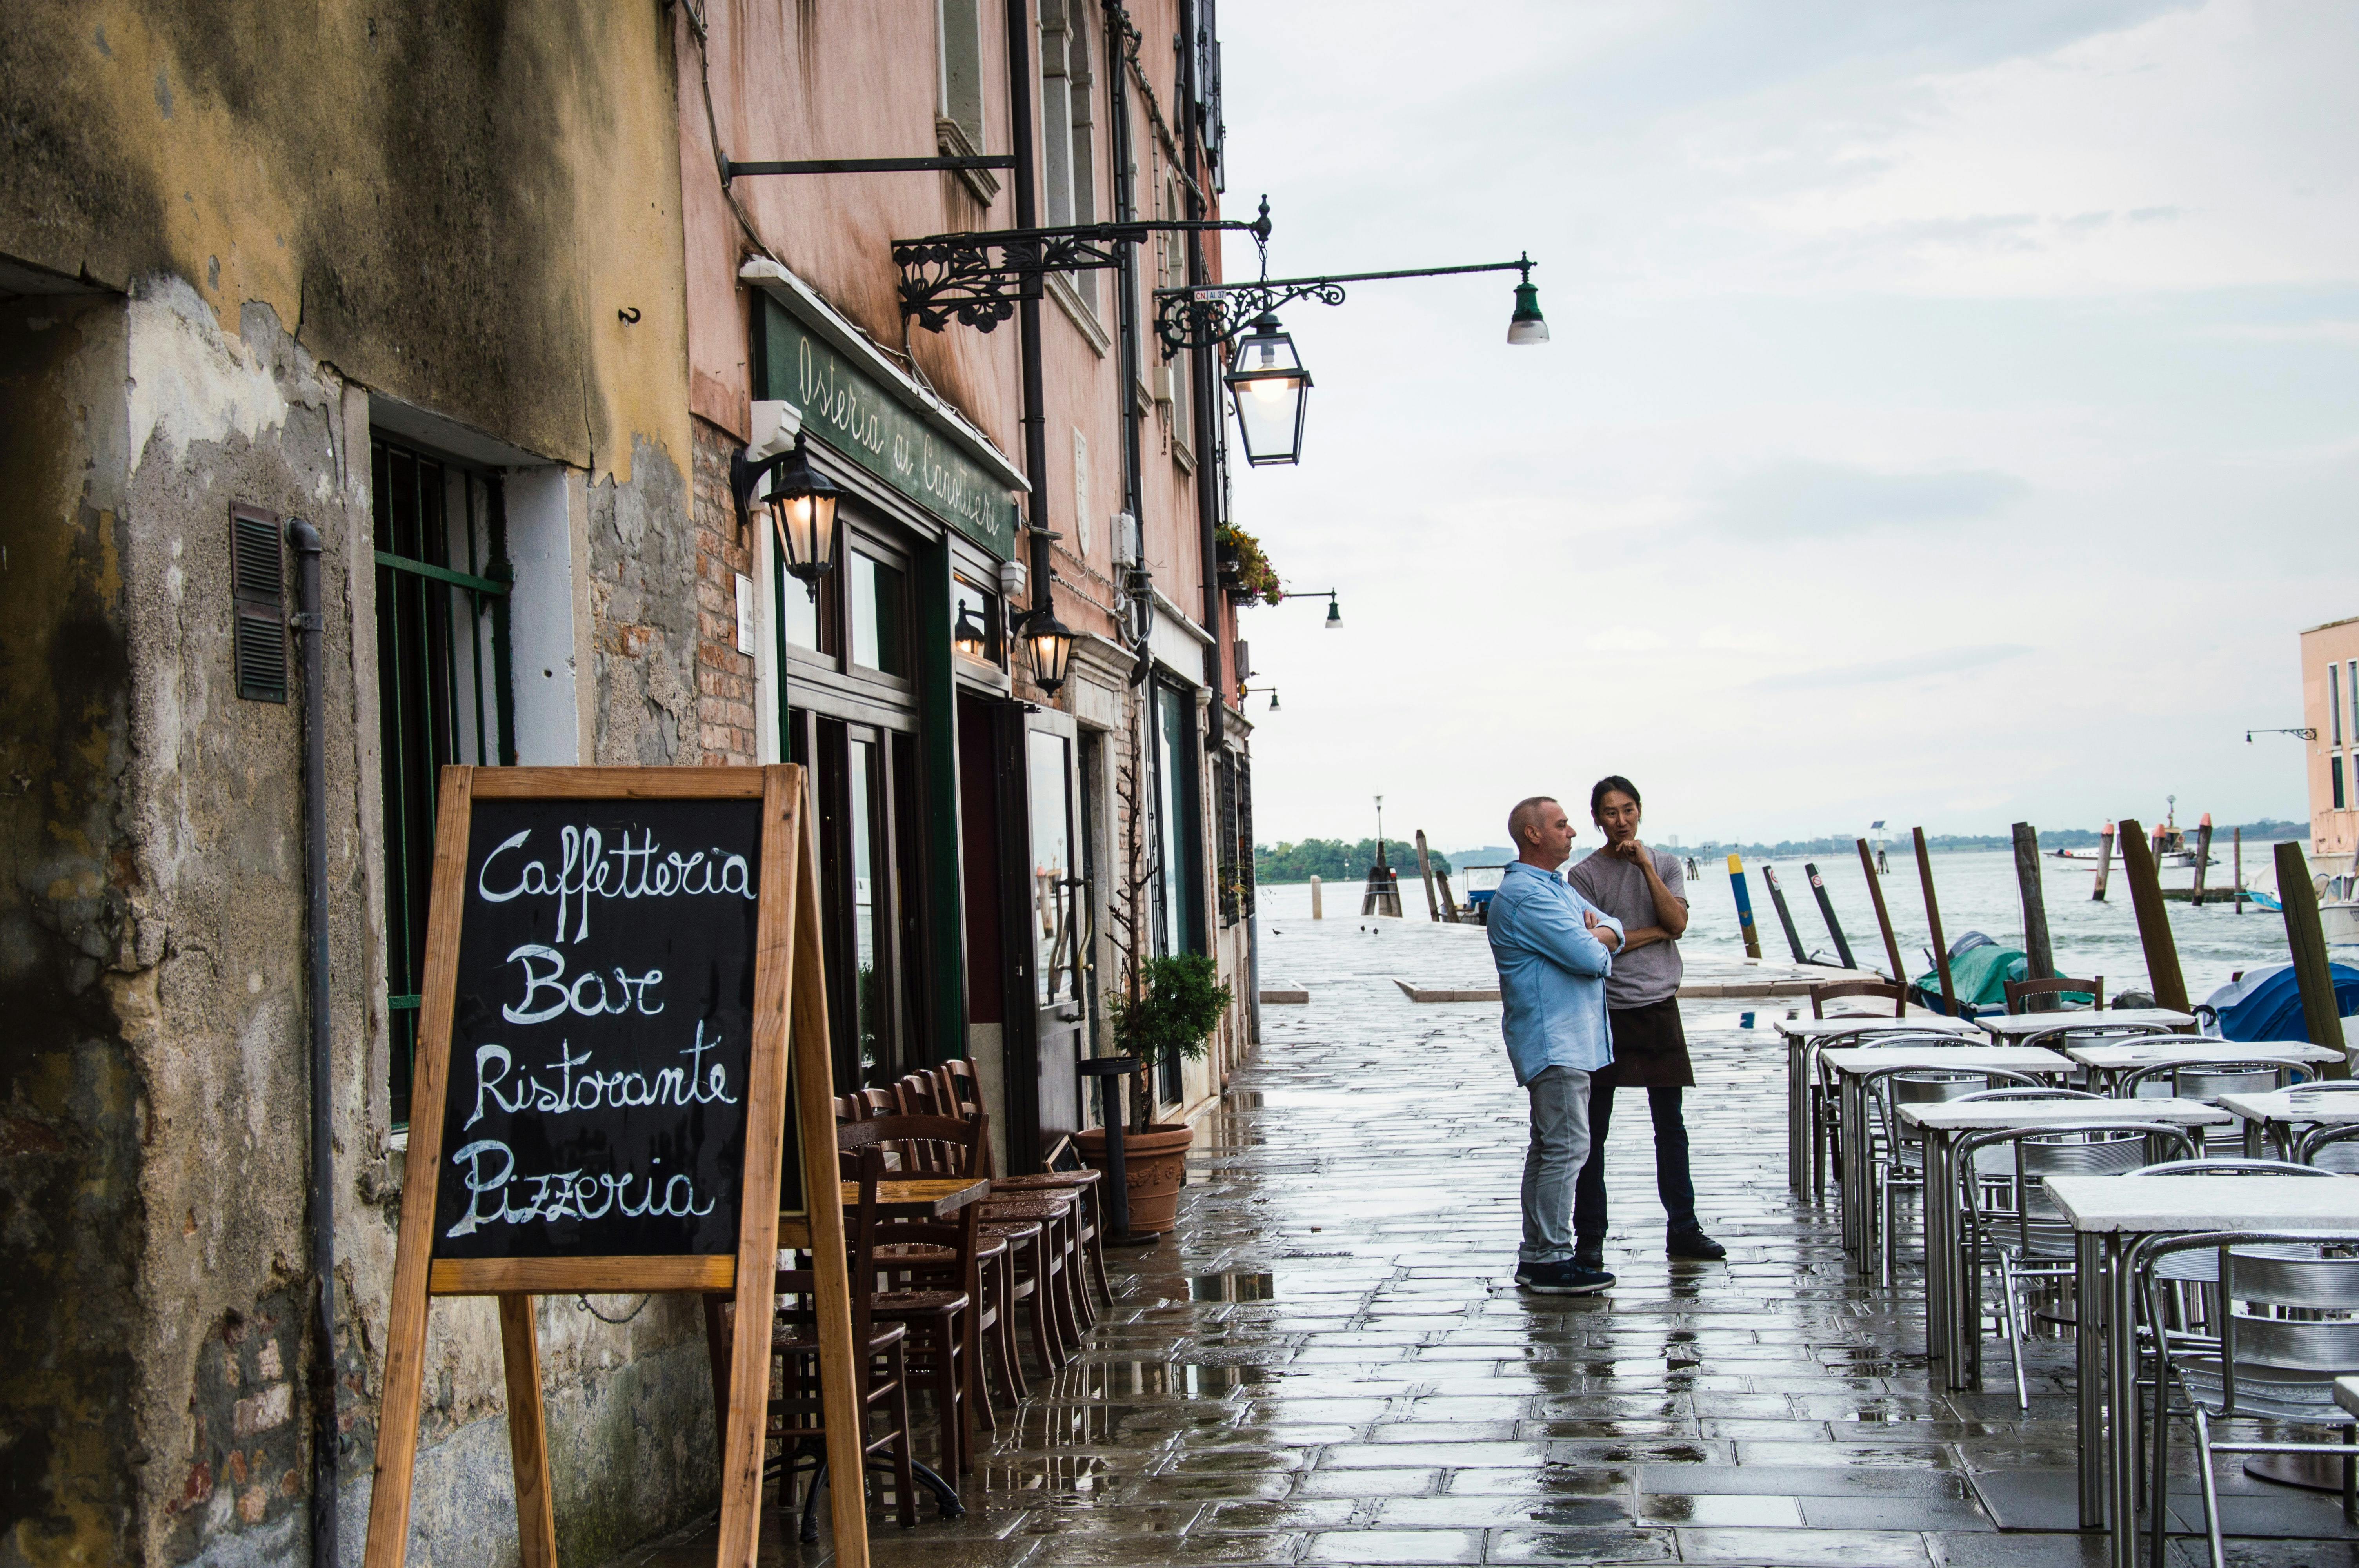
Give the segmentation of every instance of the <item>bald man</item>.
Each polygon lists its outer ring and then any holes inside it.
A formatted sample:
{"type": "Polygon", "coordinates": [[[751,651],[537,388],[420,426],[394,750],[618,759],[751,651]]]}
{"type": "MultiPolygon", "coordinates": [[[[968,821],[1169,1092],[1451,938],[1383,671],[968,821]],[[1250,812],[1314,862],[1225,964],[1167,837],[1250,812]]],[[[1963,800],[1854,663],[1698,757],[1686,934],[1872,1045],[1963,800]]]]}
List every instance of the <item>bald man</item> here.
{"type": "Polygon", "coordinates": [[[1587,1158],[1591,1076],[1613,1062],[1603,986],[1624,938],[1621,924],[1574,892],[1556,872],[1568,857],[1575,828],[1554,797],[1534,795],[1516,804],[1508,818],[1508,832],[1520,858],[1507,868],[1488,906],[1486,929],[1502,985],[1504,1038],[1516,1080],[1530,1097],[1530,1133],[1521,1188],[1523,1234],[1516,1281],[1520,1287],[1542,1293],[1594,1293],[1611,1287],[1614,1276],[1576,1261],[1571,1214],[1576,1179],[1587,1158]]]}

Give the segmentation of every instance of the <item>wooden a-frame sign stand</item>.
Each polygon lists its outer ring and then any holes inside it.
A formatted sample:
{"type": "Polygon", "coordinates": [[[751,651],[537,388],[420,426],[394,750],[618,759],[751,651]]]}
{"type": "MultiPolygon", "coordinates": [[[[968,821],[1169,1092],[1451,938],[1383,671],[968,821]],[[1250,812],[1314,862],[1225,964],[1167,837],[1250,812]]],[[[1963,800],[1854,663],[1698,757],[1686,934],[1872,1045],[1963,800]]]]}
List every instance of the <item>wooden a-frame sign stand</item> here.
{"type": "Polygon", "coordinates": [[[810,1242],[818,1285],[817,1319],[836,1561],[853,1568],[868,1564],[860,1399],[857,1394],[836,1152],[813,826],[802,766],[441,769],[425,979],[364,1568],[400,1568],[406,1559],[429,1298],[456,1295],[497,1296],[523,1568],[558,1568],[533,1302],[538,1293],[734,1291],[736,1313],[723,1440],[718,1568],[755,1568],[763,1470],[786,1115],[796,1116],[810,1242]],[[761,827],[754,1001],[739,1229],[734,1255],[435,1260],[432,1255],[473,803],[476,801],[759,800],[761,827]]]}

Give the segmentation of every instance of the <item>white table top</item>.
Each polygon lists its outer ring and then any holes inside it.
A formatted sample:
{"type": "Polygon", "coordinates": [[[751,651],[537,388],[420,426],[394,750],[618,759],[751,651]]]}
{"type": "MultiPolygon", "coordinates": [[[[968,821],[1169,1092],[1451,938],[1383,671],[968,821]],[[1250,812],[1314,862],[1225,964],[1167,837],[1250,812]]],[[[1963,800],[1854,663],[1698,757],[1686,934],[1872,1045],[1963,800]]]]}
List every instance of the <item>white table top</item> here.
{"type": "Polygon", "coordinates": [[[1900,1119],[1908,1124],[1947,1130],[1973,1130],[2090,1122],[2160,1121],[2180,1126],[2223,1124],[2232,1119],[2228,1112],[2201,1101],[2174,1098],[2134,1100],[2051,1100],[1902,1103],[1895,1108],[1900,1119]]]}
{"type": "Polygon", "coordinates": [[[1966,1071],[1995,1067],[2030,1072],[2063,1072],[2071,1065],[2065,1056],[2041,1047],[1960,1045],[1956,1046],[1903,1046],[1830,1048],[1821,1054],[1821,1060],[1834,1070],[1871,1073],[1887,1069],[1942,1069],[1966,1071]]]}
{"type": "Polygon", "coordinates": [[[2348,1089],[2319,1091],[2305,1087],[2260,1094],[2232,1094],[2220,1097],[2220,1105],[2246,1120],[2299,1125],[2343,1125],[2359,1121],[2359,1092],[2348,1089]]]}
{"type": "Polygon", "coordinates": [[[2359,1377],[2347,1376],[2335,1379],[2335,1396],[2337,1403],[2346,1411],[2359,1415],[2359,1377]]]}
{"type": "Polygon", "coordinates": [[[2267,1231],[2359,1229],[2359,1186],[2351,1176],[2244,1176],[2197,1175],[2054,1177],[2046,1184],[2047,1191],[2080,1232],[2143,1233],[2239,1229],[2267,1231]]]}
{"type": "Polygon", "coordinates": [[[2197,1022],[2191,1014],[2166,1009],[2087,1010],[1988,1016],[1973,1020],[1974,1025],[1998,1038],[2041,1033],[2060,1027],[2093,1031],[2117,1027],[2184,1027],[2197,1022]]]}
{"type": "Polygon", "coordinates": [[[2138,1042],[2064,1047],[2065,1054],[2080,1065],[2108,1071],[2169,1063],[2244,1062],[2279,1059],[2314,1064],[2343,1059],[2343,1052],[2299,1042],[2233,1042],[2206,1037],[2152,1036],[2138,1042]]]}
{"type": "Polygon", "coordinates": [[[1801,1041],[1844,1035],[1860,1035],[1896,1032],[1970,1034],[1976,1033],[1971,1022],[1927,1012],[1913,1012],[1904,1019],[1892,1016],[1780,1020],[1776,1026],[1780,1033],[1801,1041]]]}

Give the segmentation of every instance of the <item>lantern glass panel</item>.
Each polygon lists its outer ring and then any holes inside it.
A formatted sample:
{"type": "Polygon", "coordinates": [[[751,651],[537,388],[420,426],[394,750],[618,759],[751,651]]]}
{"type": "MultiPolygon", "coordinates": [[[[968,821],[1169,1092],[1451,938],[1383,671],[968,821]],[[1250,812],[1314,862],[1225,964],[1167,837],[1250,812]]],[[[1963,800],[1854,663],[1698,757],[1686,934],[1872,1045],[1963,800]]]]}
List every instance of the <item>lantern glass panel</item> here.
{"type": "Polygon", "coordinates": [[[1251,466],[1294,463],[1299,460],[1310,377],[1302,366],[1289,335],[1278,330],[1274,318],[1265,317],[1238,345],[1227,380],[1236,406],[1242,439],[1251,466]]]}

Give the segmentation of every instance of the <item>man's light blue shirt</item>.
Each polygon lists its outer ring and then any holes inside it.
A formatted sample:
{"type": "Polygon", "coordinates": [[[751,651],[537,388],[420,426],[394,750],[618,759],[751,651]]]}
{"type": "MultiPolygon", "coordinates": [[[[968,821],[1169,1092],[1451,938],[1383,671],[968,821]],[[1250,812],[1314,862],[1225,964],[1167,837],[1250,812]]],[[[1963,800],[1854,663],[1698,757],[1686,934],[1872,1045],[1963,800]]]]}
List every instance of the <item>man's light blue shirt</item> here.
{"type": "Polygon", "coordinates": [[[1604,979],[1613,970],[1613,952],[1586,928],[1582,912],[1592,911],[1620,937],[1623,925],[1580,895],[1558,876],[1522,861],[1509,866],[1490,902],[1485,922],[1501,983],[1505,1042],[1519,1085],[1525,1085],[1548,1066],[1561,1065],[1593,1073],[1614,1060],[1604,999],[1604,979]]]}

